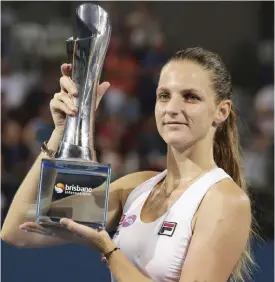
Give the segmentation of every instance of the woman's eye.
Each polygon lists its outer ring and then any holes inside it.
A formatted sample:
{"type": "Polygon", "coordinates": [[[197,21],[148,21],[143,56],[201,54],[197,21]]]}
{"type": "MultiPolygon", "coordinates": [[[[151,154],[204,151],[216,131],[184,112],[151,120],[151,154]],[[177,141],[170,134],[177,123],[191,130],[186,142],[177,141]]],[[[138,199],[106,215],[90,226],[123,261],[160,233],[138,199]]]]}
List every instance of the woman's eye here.
{"type": "Polygon", "coordinates": [[[169,99],[169,94],[167,93],[162,93],[158,95],[160,101],[161,100],[165,100],[169,99]]]}
{"type": "Polygon", "coordinates": [[[198,96],[191,93],[188,93],[184,95],[185,99],[188,101],[193,101],[200,100],[198,96]]]}

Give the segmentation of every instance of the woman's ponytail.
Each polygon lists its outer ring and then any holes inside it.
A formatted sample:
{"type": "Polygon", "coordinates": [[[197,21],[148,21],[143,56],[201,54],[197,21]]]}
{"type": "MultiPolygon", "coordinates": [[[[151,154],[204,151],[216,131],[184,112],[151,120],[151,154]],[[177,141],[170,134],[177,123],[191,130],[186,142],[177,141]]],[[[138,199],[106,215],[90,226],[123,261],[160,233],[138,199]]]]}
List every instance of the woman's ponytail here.
{"type": "Polygon", "coordinates": [[[246,185],[244,180],[243,171],[241,163],[241,157],[239,145],[239,140],[237,127],[236,120],[236,114],[232,108],[228,117],[225,122],[220,125],[217,129],[215,134],[214,143],[214,159],[218,167],[220,167],[225,170],[240,187],[244,190],[246,190],[246,185]]]}

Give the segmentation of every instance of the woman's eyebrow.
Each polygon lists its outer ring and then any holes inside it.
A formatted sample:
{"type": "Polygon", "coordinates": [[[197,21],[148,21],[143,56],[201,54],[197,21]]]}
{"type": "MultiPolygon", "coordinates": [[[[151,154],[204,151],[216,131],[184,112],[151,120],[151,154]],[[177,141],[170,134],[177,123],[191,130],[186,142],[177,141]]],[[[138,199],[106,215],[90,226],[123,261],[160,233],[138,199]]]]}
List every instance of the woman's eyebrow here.
{"type": "Polygon", "coordinates": [[[189,92],[191,92],[195,94],[200,94],[198,90],[193,88],[185,88],[187,89],[183,89],[179,92],[182,94],[185,94],[189,92]]]}
{"type": "Polygon", "coordinates": [[[161,86],[162,87],[158,87],[157,90],[158,91],[164,91],[169,92],[169,89],[165,87],[161,86]]]}

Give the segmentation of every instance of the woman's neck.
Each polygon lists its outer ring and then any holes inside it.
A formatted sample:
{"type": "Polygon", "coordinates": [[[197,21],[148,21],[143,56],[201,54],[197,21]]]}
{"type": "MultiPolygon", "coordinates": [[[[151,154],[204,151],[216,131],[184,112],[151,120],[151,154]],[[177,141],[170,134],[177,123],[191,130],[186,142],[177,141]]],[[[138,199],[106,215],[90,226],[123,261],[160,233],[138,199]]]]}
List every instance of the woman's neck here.
{"type": "Polygon", "coordinates": [[[170,183],[185,183],[191,180],[204,172],[208,171],[216,167],[215,160],[214,162],[212,143],[208,142],[204,142],[207,140],[201,140],[193,146],[182,152],[180,152],[168,145],[167,164],[167,181],[170,183]]]}

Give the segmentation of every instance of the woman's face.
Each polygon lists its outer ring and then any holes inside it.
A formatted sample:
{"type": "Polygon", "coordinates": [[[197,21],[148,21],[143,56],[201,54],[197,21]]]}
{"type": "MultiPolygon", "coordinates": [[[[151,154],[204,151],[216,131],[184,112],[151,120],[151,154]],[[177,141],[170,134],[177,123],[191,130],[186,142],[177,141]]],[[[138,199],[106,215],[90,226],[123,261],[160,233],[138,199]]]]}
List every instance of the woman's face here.
{"type": "Polygon", "coordinates": [[[184,150],[192,145],[197,141],[205,137],[212,127],[214,121],[217,113],[217,107],[215,101],[215,92],[211,84],[211,80],[210,73],[197,64],[190,61],[171,61],[162,70],[160,77],[156,95],[157,94],[155,110],[155,114],[158,131],[166,143],[179,150],[184,150]]]}

